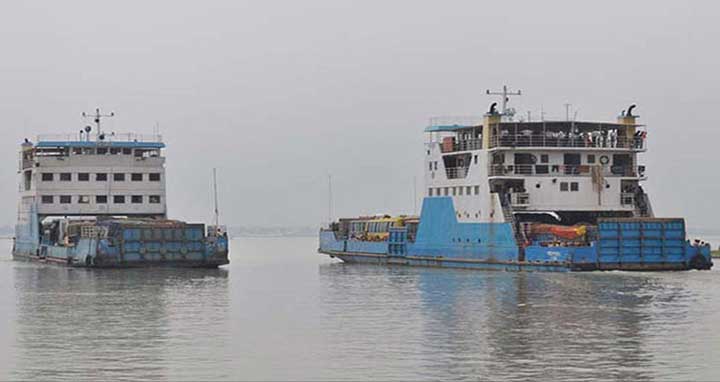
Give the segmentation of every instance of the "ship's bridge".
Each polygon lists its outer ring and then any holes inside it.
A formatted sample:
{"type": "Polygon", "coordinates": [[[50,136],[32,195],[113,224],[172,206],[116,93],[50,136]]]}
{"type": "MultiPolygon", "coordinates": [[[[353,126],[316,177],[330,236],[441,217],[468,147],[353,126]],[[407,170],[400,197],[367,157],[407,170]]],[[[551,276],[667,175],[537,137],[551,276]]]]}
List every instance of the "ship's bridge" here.
{"type": "Polygon", "coordinates": [[[83,132],[73,135],[40,135],[35,144],[27,140],[21,145],[19,165],[21,198],[24,205],[36,204],[38,214],[46,216],[71,215],[101,215],[166,216],[165,159],[162,152],[165,146],[160,135],[126,134],[93,134],[83,132]]]}
{"type": "Polygon", "coordinates": [[[431,119],[430,124],[424,131],[430,135],[429,145],[439,145],[441,153],[448,153],[486,149],[490,150],[513,149],[537,149],[562,150],[575,149],[633,151],[638,152],[647,151],[647,139],[641,125],[626,121],[616,123],[577,121],[539,121],[535,122],[517,121],[505,121],[489,124],[487,117],[483,124],[483,117],[439,117],[431,119]]]}

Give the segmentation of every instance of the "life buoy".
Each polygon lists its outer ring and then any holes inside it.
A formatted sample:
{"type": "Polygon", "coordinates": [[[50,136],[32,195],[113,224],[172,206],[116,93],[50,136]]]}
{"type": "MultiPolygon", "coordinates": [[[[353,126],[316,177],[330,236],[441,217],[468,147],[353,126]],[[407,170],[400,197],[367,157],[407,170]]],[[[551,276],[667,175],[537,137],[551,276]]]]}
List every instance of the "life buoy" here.
{"type": "Polygon", "coordinates": [[[608,164],[609,162],[609,157],[604,155],[599,158],[599,162],[604,165],[608,164]]]}

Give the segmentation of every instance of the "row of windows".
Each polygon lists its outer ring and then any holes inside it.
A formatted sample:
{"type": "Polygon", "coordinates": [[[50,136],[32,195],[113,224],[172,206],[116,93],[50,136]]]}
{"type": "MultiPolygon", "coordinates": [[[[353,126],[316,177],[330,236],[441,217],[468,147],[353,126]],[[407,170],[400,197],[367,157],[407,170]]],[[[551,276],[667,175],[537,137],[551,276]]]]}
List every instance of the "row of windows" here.
{"type": "MultiPolygon", "coordinates": [[[[72,173],[57,173],[59,181],[72,181],[72,173]]],[[[143,181],[145,177],[143,173],[133,173],[129,176],[131,181],[143,181]]],[[[56,173],[42,173],[41,177],[42,181],[54,181],[56,173]]],[[[77,173],[77,181],[90,181],[91,173],[77,173]]],[[[114,181],[126,181],[126,173],[113,173],[112,176],[114,181]]],[[[108,181],[108,173],[95,173],[95,181],[108,181]]],[[[149,173],[148,176],[149,181],[159,182],[161,178],[161,173],[149,173]]]]}
{"type": "MultiPolygon", "coordinates": [[[[144,195],[133,195],[129,197],[129,202],[133,204],[143,204],[145,199],[144,195]]],[[[92,196],[88,195],[80,195],[76,197],[76,202],[79,204],[90,204],[92,196]]],[[[125,204],[128,199],[125,195],[113,195],[112,200],[114,204],[125,204]]],[[[41,204],[55,204],[55,195],[43,195],[41,198],[41,204]]],[[[107,204],[109,199],[107,195],[95,195],[95,204],[107,204]]],[[[149,195],[147,198],[148,203],[153,204],[161,204],[161,195],[149,195]]],[[[59,195],[59,204],[71,204],[73,197],[70,195],[59,195]]]]}
{"type": "MultiPolygon", "coordinates": [[[[109,154],[114,155],[133,155],[133,148],[108,147],[86,148],[74,147],[71,152],[75,155],[105,155],[109,154]]],[[[160,157],[160,150],[158,149],[139,148],[134,150],[134,157],[160,157]]],[[[69,148],[65,148],[60,151],[67,156],[70,153],[69,148]]],[[[50,152],[58,152],[54,150],[50,152]]],[[[44,154],[40,151],[40,155],[44,154]]]]}
{"type": "MultiPolygon", "coordinates": [[[[599,161],[603,165],[608,163],[610,158],[605,155],[601,155],[598,161],[596,154],[586,154],[586,164],[594,164],[599,161]]],[[[534,154],[529,154],[532,159],[532,163],[536,163],[536,161],[543,164],[549,164],[549,154],[539,154],[539,162],[534,154]]],[[[501,164],[505,163],[505,153],[498,153],[493,156],[493,164],[501,164]]],[[[580,164],[581,157],[580,154],[565,154],[566,157],[570,156],[571,157],[577,158],[577,164],[580,164]]],[[[517,154],[516,157],[516,164],[517,162],[517,155],[526,155],[524,154],[517,154]]]]}
{"type": "Polygon", "coordinates": [[[480,191],[480,186],[458,186],[456,187],[450,187],[428,188],[428,196],[451,196],[475,195],[479,195],[480,191]]]}
{"type": "Polygon", "coordinates": [[[563,192],[567,192],[569,191],[574,192],[578,192],[579,190],[579,183],[577,182],[560,182],[560,191],[563,192]]]}

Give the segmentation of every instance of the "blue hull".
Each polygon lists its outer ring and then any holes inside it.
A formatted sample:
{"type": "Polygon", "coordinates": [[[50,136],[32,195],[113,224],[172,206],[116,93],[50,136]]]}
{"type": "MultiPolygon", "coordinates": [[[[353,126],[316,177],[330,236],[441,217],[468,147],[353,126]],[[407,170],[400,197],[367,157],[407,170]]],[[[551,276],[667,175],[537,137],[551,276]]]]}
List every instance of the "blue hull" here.
{"type": "Polygon", "coordinates": [[[524,246],[518,246],[511,223],[459,223],[456,218],[451,198],[425,198],[415,241],[409,240],[406,228],[391,228],[388,241],[381,242],[363,241],[339,237],[335,231],[324,230],[320,232],[319,252],[345,261],[377,264],[501,270],[566,271],[618,270],[651,271],[709,269],[712,265],[709,245],[691,245],[685,238],[685,228],[683,219],[621,219],[604,221],[599,224],[598,239],[586,246],[568,247],[549,247],[534,243],[524,246]]]}
{"type": "Polygon", "coordinates": [[[40,235],[37,215],[31,213],[26,221],[30,224],[18,224],[12,253],[14,259],[77,267],[100,268],[167,267],[217,267],[229,263],[228,254],[228,240],[226,235],[206,236],[204,224],[191,224],[177,221],[159,220],[142,221],[127,219],[119,219],[100,221],[87,227],[86,232],[77,233],[65,243],[58,243],[40,235]],[[100,236],[96,232],[107,232],[100,236]]]}

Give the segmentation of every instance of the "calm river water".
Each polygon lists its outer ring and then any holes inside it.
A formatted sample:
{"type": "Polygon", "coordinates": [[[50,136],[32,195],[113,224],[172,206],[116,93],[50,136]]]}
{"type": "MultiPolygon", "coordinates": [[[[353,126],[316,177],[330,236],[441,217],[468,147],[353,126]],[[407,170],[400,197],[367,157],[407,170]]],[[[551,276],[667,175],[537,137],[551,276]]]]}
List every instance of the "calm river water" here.
{"type": "Polygon", "coordinates": [[[0,380],[240,380],[528,380],[622,379],[627,380],[720,380],[720,272],[634,273],[615,272],[567,274],[494,272],[346,265],[316,254],[315,238],[234,239],[230,267],[218,270],[84,270],[11,262],[8,241],[0,242],[9,254],[0,260],[0,380]]]}

